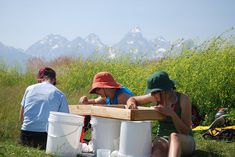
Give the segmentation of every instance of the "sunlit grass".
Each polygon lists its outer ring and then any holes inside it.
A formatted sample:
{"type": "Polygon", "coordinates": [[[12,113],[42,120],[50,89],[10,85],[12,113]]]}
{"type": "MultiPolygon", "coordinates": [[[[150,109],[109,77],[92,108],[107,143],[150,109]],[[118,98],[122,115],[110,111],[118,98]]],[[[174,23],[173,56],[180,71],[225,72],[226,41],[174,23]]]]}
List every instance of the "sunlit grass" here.
{"type": "MultiPolygon", "coordinates": [[[[202,138],[200,133],[195,134],[196,144],[196,150],[192,156],[193,157],[230,157],[234,155],[235,151],[235,143],[227,143],[223,141],[205,140],[202,138]]],[[[18,144],[16,143],[18,142],[11,139],[6,139],[0,138],[0,156],[7,157],[37,157],[52,156],[47,154],[44,151],[33,148],[25,147],[18,144]]]]}

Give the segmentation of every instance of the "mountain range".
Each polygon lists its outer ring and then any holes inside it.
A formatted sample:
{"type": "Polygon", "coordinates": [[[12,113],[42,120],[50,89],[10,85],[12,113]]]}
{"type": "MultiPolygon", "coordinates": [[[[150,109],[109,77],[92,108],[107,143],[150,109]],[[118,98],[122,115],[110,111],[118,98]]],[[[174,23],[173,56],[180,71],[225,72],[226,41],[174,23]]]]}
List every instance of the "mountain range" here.
{"type": "MultiPolygon", "coordinates": [[[[94,56],[94,54],[99,55],[104,55],[110,58],[114,58],[121,54],[125,53],[129,54],[133,56],[139,56],[152,59],[159,58],[163,57],[165,52],[172,46],[171,42],[166,40],[161,36],[156,38],[152,40],[148,40],[144,38],[139,27],[134,27],[117,43],[111,46],[108,46],[102,42],[98,36],[94,33],[90,34],[85,38],[78,37],[70,41],[64,37],[60,35],[50,34],[33,44],[26,50],[17,49],[13,47],[10,47],[0,43],[0,56],[3,61],[9,65],[16,64],[25,64],[29,58],[38,57],[49,61],[62,56],[77,57],[81,57],[86,58],[94,56]]],[[[179,48],[181,44],[175,46],[179,48]]],[[[190,44],[193,45],[193,43],[190,44]]]]}

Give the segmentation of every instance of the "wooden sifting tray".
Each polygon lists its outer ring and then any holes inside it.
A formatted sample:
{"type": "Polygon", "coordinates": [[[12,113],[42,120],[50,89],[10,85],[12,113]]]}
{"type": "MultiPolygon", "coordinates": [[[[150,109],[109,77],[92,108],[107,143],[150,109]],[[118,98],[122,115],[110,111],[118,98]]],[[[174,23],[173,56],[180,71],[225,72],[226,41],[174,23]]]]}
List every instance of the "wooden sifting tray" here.
{"type": "Polygon", "coordinates": [[[165,116],[162,114],[149,107],[142,107],[138,106],[138,109],[126,109],[126,105],[119,105],[121,104],[115,105],[88,105],[85,104],[81,105],[69,105],[70,113],[80,115],[90,115],[100,117],[116,119],[125,120],[135,121],[152,120],[161,120],[165,119],[165,116]]]}

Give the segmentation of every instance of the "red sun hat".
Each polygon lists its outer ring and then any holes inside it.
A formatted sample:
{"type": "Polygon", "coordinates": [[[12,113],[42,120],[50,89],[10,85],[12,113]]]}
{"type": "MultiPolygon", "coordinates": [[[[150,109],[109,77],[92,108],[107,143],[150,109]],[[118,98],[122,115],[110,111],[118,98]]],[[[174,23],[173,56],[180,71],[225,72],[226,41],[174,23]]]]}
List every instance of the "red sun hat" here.
{"type": "Polygon", "coordinates": [[[96,74],[93,79],[92,86],[92,87],[89,92],[90,94],[95,93],[95,89],[98,88],[121,88],[122,86],[121,84],[114,80],[114,79],[111,73],[107,72],[100,72],[96,74]]]}

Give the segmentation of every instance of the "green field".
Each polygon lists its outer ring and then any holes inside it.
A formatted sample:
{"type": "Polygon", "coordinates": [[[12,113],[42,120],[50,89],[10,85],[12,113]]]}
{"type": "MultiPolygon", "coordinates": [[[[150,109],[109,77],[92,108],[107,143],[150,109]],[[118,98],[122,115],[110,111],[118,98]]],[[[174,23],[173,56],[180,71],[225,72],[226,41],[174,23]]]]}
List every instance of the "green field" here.
{"type": "MultiPolygon", "coordinates": [[[[58,88],[62,90],[68,98],[69,104],[77,104],[81,95],[87,95],[94,74],[100,71],[110,71],[118,81],[132,90],[137,95],[143,94],[146,86],[146,79],[154,72],[158,70],[164,70],[168,72],[171,78],[177,82],[177,89],[182,92],[188,94],[191,99],[191,103],[198,107],[201,115],[205,117],[202,123],[204,125],[209,125],[213,120],[215,114],[220,107],[228,107],[231,114],[235,115],[235,109],[234,105],[235,99],[235,47],[226,42],[220,43],[213,39],[208,45],[198,50],[185,50],[181,55],[168,57],[167,55],[163,60],[152,60],[148,61],[138,60],[132,61],[127,56],[118,58],[114,60],[106,60],[101,58],[94,60],[88,60],[65,58],[59,59],[49,63],[29,64],[27,72],[22,74],[15,68],[7,68],[4,64],[0,64],[0,156],[46,156],[45,152],[34,149],[21,146],[17,144],[17,140],[20,128],[19,116],[20,104],[25,88],[29,85],[35,83],[35,76],[37,69],[43,65],[49,65],[57,71],[58,79],[58,88]]],[[[200,132],[195,134],[197,146],[197,150],[194,156],[224,156],[229,157],[235,154],[235,143],[227,143],[223,141],[209,141],[202,139],[200,132]]]]}

